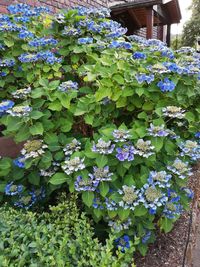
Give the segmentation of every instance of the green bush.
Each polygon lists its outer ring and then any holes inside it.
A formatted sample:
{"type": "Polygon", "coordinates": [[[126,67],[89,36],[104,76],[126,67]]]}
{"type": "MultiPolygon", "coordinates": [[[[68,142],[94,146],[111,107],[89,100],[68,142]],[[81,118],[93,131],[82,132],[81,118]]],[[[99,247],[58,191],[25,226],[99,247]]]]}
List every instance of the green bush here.
{"type": "Polygon", "coordinates": [[[108,11],[83,8],[72,9],[56,15],[46,14],[44,9],[30,7],[24,4],[9,7],[10,15],[1,15],[0,20],[0,65],[1,69],[0,92],[0,122],[4,127],[3,135],[14,138],[16,142],[26,141],[18,159],[1,158],[0,162],[1,192],[1,200],[22,208],[43,207],[44,202],[52,201],[54,196],[64,190],[68,193],[78,192],[84,211],[94,218],[96,231],[102,226],[104,231],[115,231],[121,247],[129,248],[129,236],[132,243],[139,249],[142,254],[146,254],[148,243],[155,241],[156,227],[167,232],[171,230],[174,222],[187,207],[192,194],[186,187],[188,178],[191,173],[191,165],[200,158],[199,131],[200,112],[199,105],[199,56],[189,48],[173,51],[158,40],[145,40],[135,36],[125,37],[126,29],[116,22],[107,19],[108,11]]]}
{"type": "Polygon", "coordinates": [[[114,267],[127,266],[131,261],[132,254],[125,254],[118,251],[118,256],[113,256],[114,247],[113,246],[113,238],[107,239],[105,245],[101,244],[94,236],[93,229],[85,214],[80,214],[76,205],[76,198],[72,197],[70,201],[62,200],[60,204],[50,207],[50,212],[40,214],[31,212],[13,209],[6,206],[0,208],[0,266],[23,266],[38,267],[42,266],[69,267],[73,266],[88,267],[98,266],[102,267],[112,266],[114,267]]]}

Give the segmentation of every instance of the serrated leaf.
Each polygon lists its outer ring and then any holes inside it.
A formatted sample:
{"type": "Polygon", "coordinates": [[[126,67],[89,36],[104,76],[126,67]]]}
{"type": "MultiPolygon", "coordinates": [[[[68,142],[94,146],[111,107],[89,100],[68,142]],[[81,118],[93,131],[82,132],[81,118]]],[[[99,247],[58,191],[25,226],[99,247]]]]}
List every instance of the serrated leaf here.
{"type": "Polygon", "coordinates": [[[67,180],[67,175],[64,173],[57,173],[53,175],[49,181],[51,184],[55,185],[59,185],[65,183],[68,179],[67,180]]]}

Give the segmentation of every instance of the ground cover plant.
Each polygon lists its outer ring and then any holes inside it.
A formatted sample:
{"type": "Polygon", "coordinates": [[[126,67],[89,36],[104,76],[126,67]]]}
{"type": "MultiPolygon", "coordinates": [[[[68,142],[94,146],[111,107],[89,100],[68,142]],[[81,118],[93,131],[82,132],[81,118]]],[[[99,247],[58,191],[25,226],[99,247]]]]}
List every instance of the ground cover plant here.
{"type": "Polygon", "coordinates": [[[99,10],[80,7],[64,11],[59,14],[50,14],[46,8],[39,7],[35,8],[22,4],[8,7],[10,15],[0,15],[0,77],[0,124],[4,126],[3,136],[12,137],[17,142],[25,142],[18,159],[0,158],[0,195],[2,203],[6,201],[11,205],[25,209],[40,209],[63,191],[70,193],[77,192],[82,204],[81,208],[94,220],[97,234],[101,235],[106,232],[114,232],[116,236],[114,243],[119,250],[126,252],[133,246],[144,255],[150,242],[154,241],[157,228],[166,232],[170,231],[183,210],[188,208],[188,204],[193,195],[192,191],[187,187],[187,181],[191,173],[191,165],[200,158],[199,131],[200,110],[199,105],[199,67],[200,57],[193,49],[185,48],[174,52],[159,40],[145,40],[136,36],[125,36],[126,30],[118,23],[108,19],[110,12],[106,9],[99,10]]]}

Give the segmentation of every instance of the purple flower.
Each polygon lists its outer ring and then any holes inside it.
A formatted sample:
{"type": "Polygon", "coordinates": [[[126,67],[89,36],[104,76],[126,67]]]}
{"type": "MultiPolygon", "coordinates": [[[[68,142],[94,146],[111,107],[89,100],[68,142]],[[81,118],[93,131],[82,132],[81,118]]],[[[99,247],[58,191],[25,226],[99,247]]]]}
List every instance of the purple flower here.
{"type": "Polygon", "coordinates": [[[116,151],[117,151],[116,158],[121,161],[125,161],[126,160],[130,161],[134,160],[134,156],[135,150],[133,146],[131,145],[125,145],[121,148],[117,148],[116,151]]]}
{"type": "Polygon", "coordinates": [[[93,169],[93,174],[90,173],[89,176],[90,178],[95,180],[98,181],[110,181],[112,180],[111,176],[112,178],[113,173],[109,172],[109,166],[105,166],[104,168],[99,168],[94,166],[93,169]]]}

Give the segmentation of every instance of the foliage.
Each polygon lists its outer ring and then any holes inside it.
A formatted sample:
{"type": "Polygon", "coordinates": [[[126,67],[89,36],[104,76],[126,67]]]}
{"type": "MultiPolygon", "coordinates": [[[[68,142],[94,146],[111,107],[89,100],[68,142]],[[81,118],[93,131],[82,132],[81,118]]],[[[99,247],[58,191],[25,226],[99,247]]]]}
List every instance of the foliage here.
{"type": "Polygon", "coordinates": [[[72,9],[56,15],[45,14],[43,8],[34,10],[24,4],[10,7],[11,15],[2,15],[0,26],[2,47],[1,52],[1,82],[0,122],[5,128],[3,135],[13,137],[16,142],[25,142],[20,156],[14,160],[5,157],[0,160],[1,192],[1,199],[24,209],[41,207],[43,202],[48,202],[54,194],[64,190],[71,193],[78,192],[86,213],[93,217],[98,232],[100,224],[107,231],[115,231],[118,239],[117,247],[127,250],[129,237],[142,254],[146,253],[148,244],[155,240],[155,228],[159,227],[166,232],[170,231],[183,210],[187,208],[189,199],[193,194],[186,188],[188,178],[191,174],[190,165],[200,157],[198,136],[200,114],[199,103],[199,55],[188,49],[182,49],[174,52],[158,40],[145,40],[136,36],[125,37],[126,30],[117,23],[107,19],[108,11],[83,8],[72,9]]]}
{"type": "Polygon", "coordinates": [[[185,46],[190,46],[194,47],[196,46],[197,38],[198,37],[200,36],[200,30],[199,26],[200,20],[199,16],[200,8],[200,1],[198,0],[193,0],[190,8],[192,12],[191,18],[186,23],[184,26],[183,30],[182,43],[185,46]]]}
{"type": "Polygon", "coordinates": [[[6,206],[0,208],[1,217],[0,222],[0,235],[1,239],[0,244],[0,254],[1,266],[69,266],[111,266],[115,267],[126,266],[131,262],[131,252],[123,253],[119,250],[116,256],[113,256],[113,237],[107,238],[105,246],[92,236],[94,236],[93,230],[85,215],[80,213],[76,205],[76,198],[72,196],[71,200],[62,200],[59,205],[50,207],[50,212],[38,214],[31,212],[25,212],[21,210],[15,210],[6,206]]]}

